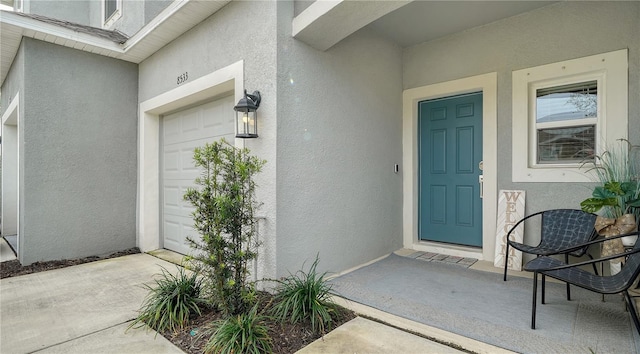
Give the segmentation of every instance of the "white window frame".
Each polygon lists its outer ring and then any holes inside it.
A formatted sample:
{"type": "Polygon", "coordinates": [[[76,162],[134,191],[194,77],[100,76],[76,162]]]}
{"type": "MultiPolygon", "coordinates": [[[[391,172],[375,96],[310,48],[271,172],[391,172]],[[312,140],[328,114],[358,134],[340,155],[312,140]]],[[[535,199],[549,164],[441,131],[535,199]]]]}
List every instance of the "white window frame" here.
{"type": "Polygon", "coordinates": [[[122,0],[116,0],[116,9],[113,14],[107,18],[106,17],[106,4],[108,0],[102,0],[101,3],[101,9],[103,24],[103,28],[110,28],[116,21],[122,17],[122,0]]]}
{"type": "Polygon", "coordinates": [[[628,130],[628,68],[627,49],[514,71],[512,75],[512,110],[513,114],[512,127],[512,182],[590,182],[590,177],[580,163],[570,164],[536,164],[537,144],[535,114],[536,90],[541,87],[556,86],[585,81],[598,80],[598,116],[596,126],[596,154],[601,154],[607,144],[621,138],[627,138],[628,130]]]}

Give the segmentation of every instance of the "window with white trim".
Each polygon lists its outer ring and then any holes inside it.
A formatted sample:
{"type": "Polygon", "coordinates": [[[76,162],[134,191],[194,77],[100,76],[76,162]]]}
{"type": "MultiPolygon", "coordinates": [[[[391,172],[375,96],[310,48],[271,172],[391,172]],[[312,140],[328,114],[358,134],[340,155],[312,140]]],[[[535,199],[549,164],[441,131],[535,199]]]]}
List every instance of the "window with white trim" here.
{"type": "Polygon", "coordinates": [[[512,174],[514,182],[574,182],[589,181],[589,177],[581,167],[586,161],[592,161],[595,155],[601,153],[608,142],[627,137],[628,66],[627,61],[627,49],[618,51],[520,70],[513,72],[513,101],[512,174]]]}
{"type": "Polygon", "coordinates": [[[102,0],[103,25],[103,28],[108,28],[112,26],[122,15],[122,0],[102,0]]]}

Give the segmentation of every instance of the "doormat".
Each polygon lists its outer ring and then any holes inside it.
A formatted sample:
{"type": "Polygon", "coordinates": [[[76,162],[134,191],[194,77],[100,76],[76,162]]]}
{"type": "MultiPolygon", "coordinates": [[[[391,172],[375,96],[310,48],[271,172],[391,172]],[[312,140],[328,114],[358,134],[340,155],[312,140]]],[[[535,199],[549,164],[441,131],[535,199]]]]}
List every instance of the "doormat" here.
{"type": "Polygon", "coordinates": [[[506,282],[502,281],[502,274],[484,272],[441,262],[428,262],[392,254],[387,258],[331,280],[334,292],[341,297],[402,317],[513,351],[524,353],[636,353],[640,347],[640,340],[620,295],[607,295],[604,303],[601,295],[572,286],[572,301],[566,301],[565,284],[546,282],[546,305],[538,305],[536,330],[530,328],[531,313],[532,279],[511,276],[506,282]]]}
{"type": "Polygon", "coordinates": [[[462,266],[468,268],[478,261],[474,258],[452,256],[429,252],[417,251],[413,253],[402,257],[414,259],[422,261],[443,263],[448,264],[462,266]]]}

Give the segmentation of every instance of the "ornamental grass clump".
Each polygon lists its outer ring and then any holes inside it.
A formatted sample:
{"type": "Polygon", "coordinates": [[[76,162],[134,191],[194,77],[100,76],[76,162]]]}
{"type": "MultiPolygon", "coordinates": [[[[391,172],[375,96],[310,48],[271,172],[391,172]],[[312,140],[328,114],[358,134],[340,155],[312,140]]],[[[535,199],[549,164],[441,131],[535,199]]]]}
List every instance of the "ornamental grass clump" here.
{"type": "Polygon", "coordinates": [[[204,348],[204,353],[218,353],[223,354],[246,353],[258,354],[272,352],[271,339],[268,334],[268,328],[265,323],[269,318],[258,313],[256,304],[247,313],[235,315],[230,317],[225,320],[220,320],[213,323],[213,327],[216,328],[213,332],[204,348]]]}
{"type": "Polygon", "coordinates": [[[200,306],[204,306],[205,302],[201,297],[201,281],[195,272],[188,273],[184,268],[179,267],[175,276],[163,268],[159,278],[155,280],[155,286],[144,285],[150,291],[144,301],[137,317],[127,328],[139,328],[147,325],[158,332],[168,330],[175,332],[184,328],[188,323],[191,316],[201,314],[200,306]]]}
{"type": "Polygon", "coordinates": [[[247,312],[253,304],[254,284],[249,281],[249,265],[257,256],[257,247],[255,210],[260,206],[255,197],[256,185],[252,177],[260,171],[265,161],[250,155],[248,149],[238,149],[223,139],[194,149],[194,165],[201,170],[201,175],[195,181],[196,188],[189,188],[183,198],[194,206],[193,218],[194,228],[199,234],[199,239],[187,238],[190,245],[194,250],[189,258],[199,274],[205,278],[206,293],[212,301],[227,317],[247,312]]]}
{"type": "Polygon", "coordinates": [[[319,261],[317,256],[307,273],[302,270],[283,279],[277,281],[276,294],[274,298],[275,304],[272,309],[272,315],[278,320],[282,322],[288,321],[291,323],[297,323],[309,320],[312,330],[316,333],[325,334],[325,329],[330,326],[333,321],[332,315],[337,314],[338,307],[331,299],[331,285],[327,283],[325,277],[327,273],[318,274],[316,269],[319,261]]]}

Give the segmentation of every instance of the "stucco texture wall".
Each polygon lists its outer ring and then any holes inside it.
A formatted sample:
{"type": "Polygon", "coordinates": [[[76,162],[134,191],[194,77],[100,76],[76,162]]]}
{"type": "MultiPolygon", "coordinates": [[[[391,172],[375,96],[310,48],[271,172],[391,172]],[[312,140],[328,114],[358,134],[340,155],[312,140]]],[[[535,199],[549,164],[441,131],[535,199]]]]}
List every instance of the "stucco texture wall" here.
{"type": "Polygon", "coordinates": [[[263,277],[275,277],[276,223],[276,128],[277,124],[276,107],[277,100],[276,87],[276,2],[256,1],[233,1],[225,6],[219,11],[160,50],[140,64],[140,103],[178,87],[176,78],[183,73],[188,73],[188,83],[240,61],[244,64],[244,87],[250,92],[257,90],[261,91],[262,101],[258,111],[259,119],[259,139],[237,139],[237,144],[246,146],[253,154],[267,161],[262,171],[255,179],[258,185],[257,194],[258,200],[263,203],[257,214],[265,218],[260,224],[260,236],[264,243],[259,258],[259,275],[263,277]]]}
{"type": "Polygon", "coordinates": [[[402,247],[402,172],[394,174],[394,164],[400,164],[402,157],[402,96],[402,48],[363,29],[325,52],[320,52],[291,37],[291,21],[294,10],[290,3],[279,3],[278,76],[278,166],[277,183],[278,217],[277,233],[278,245],[278,275],[286,275],[301,268],[305,261],[307,268],[318,254],[320,261],[318,270],[334,272],[343,271],[389,253],[402,247]]]}
{"type": "Polygon", "coordinates": [[[91,22],[93,12],[97,10],[100,11],[100,1],[94,1],[92,6],[92,1],[64,0],[24,0],[24,12],[29,13],[36,14],[48,17],[80,24],[91,25],[101,28],[101,23],[97,25],[91,22]]]}
{"type": "Polygon", "coordinates": [[[498,72],[498,189],[526,189],[526,205],[527,213],[553,208],[579,208],[579,202],[591,195],[587,183],[513,183],[511,179],[512,95],[512,71],[535,66],[627,48],[629,53],[629,139],[636,144],[640,144],[640,100],[640,10],[640,2],[561,2],[523,14],[412,47],[404,50],[404,66],[403,87],[407,89],[490,72],[498,72]]]}
{"type": "Polygon", "coordinates": [[[25,65],[24,111],[21,121],[24,137],[21,157],[24,168],[20,187],[21,205],[20,245],[23,265],[38,261],[98,255],[135,247],[137,104],[137,65],[103,57],[31,39],[24,39],[25,65]]]}

